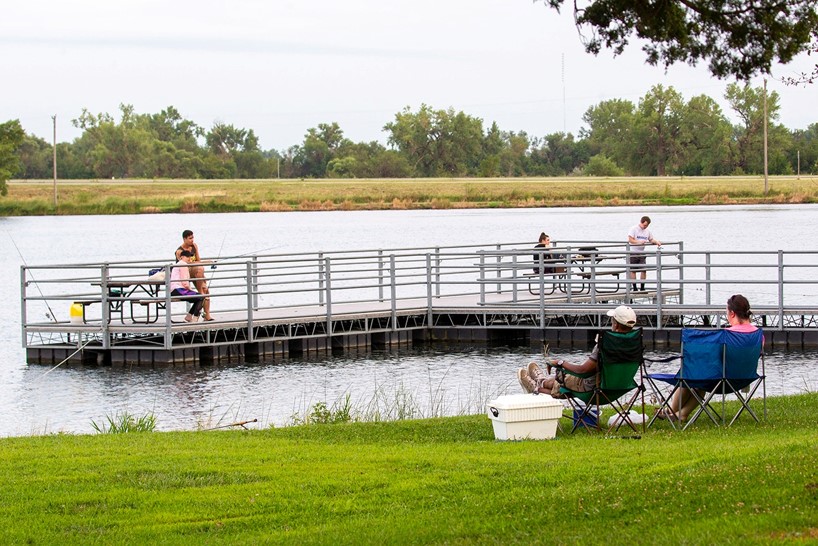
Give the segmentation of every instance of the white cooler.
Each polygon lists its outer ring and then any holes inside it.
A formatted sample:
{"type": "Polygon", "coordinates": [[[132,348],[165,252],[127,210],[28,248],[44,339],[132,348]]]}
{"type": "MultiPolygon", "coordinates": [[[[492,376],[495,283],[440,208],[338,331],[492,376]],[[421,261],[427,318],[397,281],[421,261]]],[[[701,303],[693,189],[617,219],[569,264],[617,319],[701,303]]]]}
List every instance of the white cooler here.
{"type": "Polygon", "coordinates": [[[501,396],[489,402],[486,407],[488,417],[492,420],[495,436],[499,440],[552,439],[556,436],[557,424],[562,414],[564,406],[561,402],[546,394],[518,394],[501,396]]]}

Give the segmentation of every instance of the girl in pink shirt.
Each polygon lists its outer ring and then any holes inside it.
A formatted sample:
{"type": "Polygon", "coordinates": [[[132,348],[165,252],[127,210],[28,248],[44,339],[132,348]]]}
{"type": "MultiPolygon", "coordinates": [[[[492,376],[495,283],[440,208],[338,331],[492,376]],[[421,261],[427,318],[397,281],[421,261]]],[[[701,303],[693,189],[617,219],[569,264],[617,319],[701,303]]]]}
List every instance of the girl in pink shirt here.
{"type": "Polygon", "coordinates": [[[185,318],[187,322],[197,322],[203,306],[203,296],[191,288],[189,265],[193,254],[188,251],[182,251],[179,258],[179,262],[172,269],[170,287],[172,296],[192,303],[189,311],[185,318]]]}

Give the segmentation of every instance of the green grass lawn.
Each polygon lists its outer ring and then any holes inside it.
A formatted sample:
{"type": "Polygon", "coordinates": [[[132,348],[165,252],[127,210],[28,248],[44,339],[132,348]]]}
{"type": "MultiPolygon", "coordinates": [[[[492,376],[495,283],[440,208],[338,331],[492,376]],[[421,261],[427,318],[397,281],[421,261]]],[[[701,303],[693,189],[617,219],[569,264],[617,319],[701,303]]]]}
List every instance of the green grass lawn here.
{"type": "Polygon", "coordinates": [[[314,425],[269,430],[38,436],[0,439],[0,529],[3,543],[52,544],[180,543],[407,544],[433,543],[738,544],[780,542],[802,543],[818,541],[818,393],[769,399],[769,420],[759,425],[744,416],[732,428],[722,429],[701,421],[685,433],[672,431],[665,422],[645,433],[641,439],[607,438],[581,433],[548,441],[495,442],[490,421],[484,415],[399,422],[314,425]]]}

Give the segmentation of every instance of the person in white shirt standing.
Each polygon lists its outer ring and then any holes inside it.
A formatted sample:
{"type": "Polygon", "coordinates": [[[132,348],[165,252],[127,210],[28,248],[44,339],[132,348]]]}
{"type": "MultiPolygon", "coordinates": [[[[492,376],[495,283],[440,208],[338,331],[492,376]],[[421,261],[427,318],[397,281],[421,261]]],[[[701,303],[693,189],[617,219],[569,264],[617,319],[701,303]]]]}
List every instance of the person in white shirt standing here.
{"type": "MultiPolygon", "coordinates": [[[[628,234],[628,239],[631,253],[629,257],[630,270],[628,275],[630,279],[635,281],[637,272],[641,273],[641,291],[645,291],[646,267],[645,245],[650,243],[661,247],[661,242],[655,239],[648,228],[652,220],[647,216],[643,216],[638,224],[631,229],[628,234]]],[[[637,291],[637,285],[634,281],[632,284],[632,291],[637,291]]]]}

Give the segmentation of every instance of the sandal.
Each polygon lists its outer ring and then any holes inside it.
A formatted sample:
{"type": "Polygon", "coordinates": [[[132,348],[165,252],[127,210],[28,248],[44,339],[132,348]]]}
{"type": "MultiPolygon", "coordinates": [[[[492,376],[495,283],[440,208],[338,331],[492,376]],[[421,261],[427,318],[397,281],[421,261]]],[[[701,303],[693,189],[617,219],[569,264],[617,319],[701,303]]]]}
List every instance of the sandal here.
{"type": "Polygon", "coordinates": [[[676,413],[672,411],[667,408],[664,408],[657,412],[657,418],[674,422],[679,422],[679,418],[676,413]]]}

